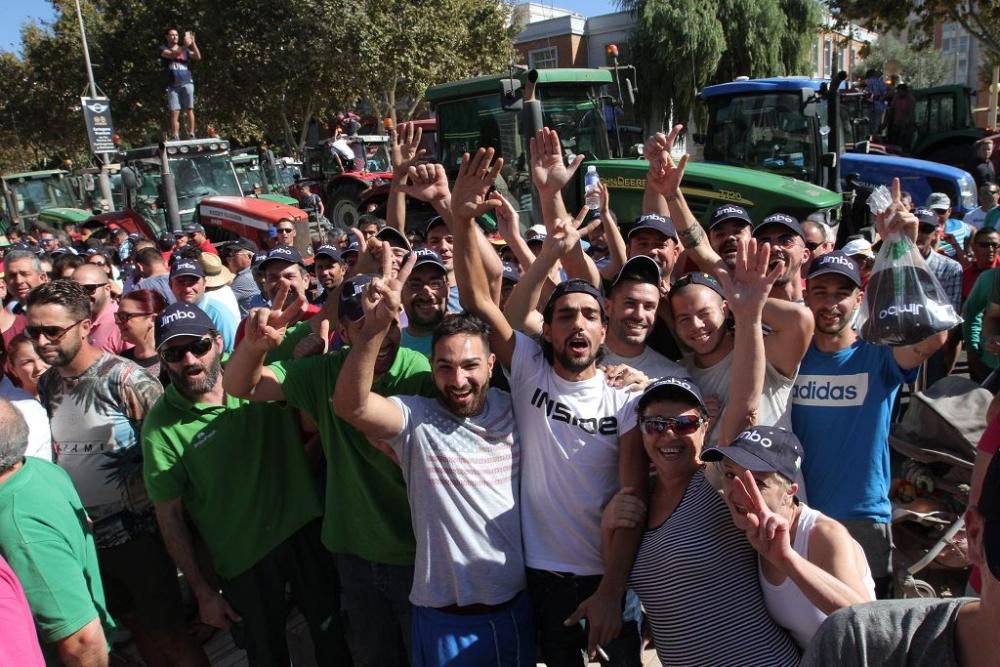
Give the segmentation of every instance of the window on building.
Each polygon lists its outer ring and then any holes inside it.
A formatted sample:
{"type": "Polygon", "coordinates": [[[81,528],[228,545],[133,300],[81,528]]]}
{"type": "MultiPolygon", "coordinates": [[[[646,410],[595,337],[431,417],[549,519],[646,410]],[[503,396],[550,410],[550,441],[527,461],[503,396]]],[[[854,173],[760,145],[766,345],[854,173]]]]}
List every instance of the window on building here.
{"type": "Polygon", "coordinates": [[[820,42],[817,38],[814,42],[810,58],[811,60],[810,64],[812,69],[813,77],[820,77],[823,73],[820,64],[820,42]]]}
{"type": "Polygon", "coordinates": [[[832,72],[833,63],[832,59],[833,55],[833,39],[828,37],[824,39],[824,46],[822,67],[820,76],[824,77],[828,75],[832,72]]]}
{"type": "Polygon", "coordinates": [[[528,53],[528,63],[530,68],[535,69],[555,68],[558,67],[558,47],[553,46],[540,49],[533,50],[528,53]]]}

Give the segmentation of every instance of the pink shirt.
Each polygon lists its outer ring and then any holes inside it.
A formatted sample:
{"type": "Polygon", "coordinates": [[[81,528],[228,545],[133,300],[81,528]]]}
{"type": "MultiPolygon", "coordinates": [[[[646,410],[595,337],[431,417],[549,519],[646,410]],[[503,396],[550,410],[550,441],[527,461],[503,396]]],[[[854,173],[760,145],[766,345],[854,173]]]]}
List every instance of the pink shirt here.
{"type": "Polygon", "coordinates": [[[29,667],[44,666],[44,661],[30,608],[20,583],[4,558],[0,555],[0,665],[13,665],[29,667]]]}
{"type": "Polygon", "coordinates": [[[131,347],[123,338],[114,316],[118,309],[118,304],[109,299],[104,308],[94,320],[89,339],[90,343],[94,346],[112,354],[118,355],[124,350],[131,347]]]}

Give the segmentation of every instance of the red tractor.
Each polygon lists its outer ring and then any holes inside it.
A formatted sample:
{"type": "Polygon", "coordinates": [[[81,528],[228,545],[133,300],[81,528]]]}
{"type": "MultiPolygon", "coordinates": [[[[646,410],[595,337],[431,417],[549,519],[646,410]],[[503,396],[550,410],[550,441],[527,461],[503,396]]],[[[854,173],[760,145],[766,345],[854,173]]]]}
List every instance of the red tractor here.
{"type": "MultiPolygon", "coordinates": [[[[304,177],[300,184],[308,184],[324,198],[325,215],[335,226],[345,229],[357,226],[358,220],[364,211],[360,210],[363,195],[372,188],[389,184],[392,178],[389,137],[382,135],[364,135],[346,136],[342,135],[336,139],[328,139],[321,145],[307,148],[303,167],[304,177]]],[[[298,197],[298,189],[291,194],[298,197]]]]}

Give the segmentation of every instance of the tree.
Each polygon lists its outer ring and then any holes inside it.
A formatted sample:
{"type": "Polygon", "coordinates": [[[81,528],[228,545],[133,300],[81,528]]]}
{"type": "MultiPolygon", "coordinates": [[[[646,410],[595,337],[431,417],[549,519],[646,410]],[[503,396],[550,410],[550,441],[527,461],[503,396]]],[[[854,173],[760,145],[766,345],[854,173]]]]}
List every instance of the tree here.
{"type": "Polygon", "coordinates": [[[697,90],[708,84],[731,80],[739,76],[759,77],[802,73],[819,23],[819,8],[815,0],[620,0],[620,7],[636,15],[637,23],[631,38],[631,50],[638,73],[641,95],[637,105],[645,127],[658,130],[669,116],[683,123],[690,117],[697,90]]]}
{"type": "Polygon", "coordinates": [[[898,64],[900,79],[912,88],[921,88],[933,86],[942,83],[947,75],[948,65],[941,53],[932,49],[917,49],[889,34],[881,36],[868,47],[867,55],[861,65],[862,73],[870,68],[884,73],[886,63],[893,61],[898,64]]]}
{"type": "Polygon", "coordinates": [[[940,21],[958,23],[974,38],[978,40],[988,53],[988,59],[994,62],[1000,62],[1000,3],[995,0],[925,0],[916,3],[909,0],[880,0],[876,3],[869,0],[829,0],[830,9],[842,22],[855,21],[865,23],[874,31],[882,33],[906,27],[916,27],[920,37],[918,45],[925,45],[932,37],[936,23],[940,21]]]}

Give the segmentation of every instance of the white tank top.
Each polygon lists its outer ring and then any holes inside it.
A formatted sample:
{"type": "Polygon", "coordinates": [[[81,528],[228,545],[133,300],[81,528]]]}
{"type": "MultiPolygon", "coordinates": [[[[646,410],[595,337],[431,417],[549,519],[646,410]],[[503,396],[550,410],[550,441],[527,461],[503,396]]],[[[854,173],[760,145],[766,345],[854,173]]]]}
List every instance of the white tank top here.
{"type": "MultiPolygon", "coordinates": [[[[767,610],[775,621],[790,633],[800,648],[805,649],[815,633],[827,616],[809,601],[789,576],[779,585],[770,584],[765,577],[758,559],[758,575],[767,610]]],[[[810,534],[817,521],[824,514],[803,504],[799,515],[793,548],[801,557],[808,560],[808,547],[810,534]]],[[[870,601],[875,599],[875,585],[866,559],[862,559],[865,567],[864,580],[866,588],[870,593],[870,601]]]]}

